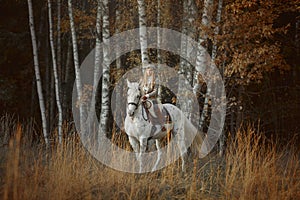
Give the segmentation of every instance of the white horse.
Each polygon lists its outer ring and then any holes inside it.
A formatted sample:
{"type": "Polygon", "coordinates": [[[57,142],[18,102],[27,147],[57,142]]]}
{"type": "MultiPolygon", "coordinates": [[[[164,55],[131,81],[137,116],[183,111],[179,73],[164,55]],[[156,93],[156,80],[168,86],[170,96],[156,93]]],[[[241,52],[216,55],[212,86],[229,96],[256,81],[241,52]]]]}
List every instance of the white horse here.
{"type": "MultiPolygon", "coordinates": [[[[154,139],[156,144],[157,152],[157,159],[152,171],[156,170],[161,158],[162,153],[161,148],[161,138],[166,137],[167,131],[162,132],[160,128],[153,132],[153,125],[147,118],[143,104],[141,102],[141,93],[139,88],[139,83],[135,82],[129,83],[131,82],[127,81],[128,88],[127,97],[127,114],[125,120],[125,131],[129,138],[129,141],[132,147],[136,154],[137,159],[139,163],[140,171],[141,172],[143,165],[142,156],[146,151],[147,146],[149,140],[154,139]]],[[[194,152],[199,152],[202,139],[196,128],[192,124],[182,113],[180,109],[175,106],[171,104],[163,104],[163,106],[168,112],[171,118],[172,122],[172,132],[176,137],[176,142],[179,149],[182,162],[182,171],[185,171],[185,165],[187,154],[187,149],[191,143],[190,140],[194,141],[190,148],[194,152]]]]}

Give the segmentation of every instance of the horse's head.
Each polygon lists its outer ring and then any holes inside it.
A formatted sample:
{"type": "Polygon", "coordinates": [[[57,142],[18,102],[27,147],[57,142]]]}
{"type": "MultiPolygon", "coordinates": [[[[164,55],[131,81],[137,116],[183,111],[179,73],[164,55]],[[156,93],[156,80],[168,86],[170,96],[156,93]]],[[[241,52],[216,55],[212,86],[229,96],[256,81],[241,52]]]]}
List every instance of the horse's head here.
{"type": "Polygon", "coordinates": [[[132,82],[132,83],[127,80],[128,89],[127,96],[127,104],[128,102],[127,110],[127,114],[131,117],[133,117],[138,107],[140,100],[141,95],[140,90],[139,83],[137,82],[132,82]]]}

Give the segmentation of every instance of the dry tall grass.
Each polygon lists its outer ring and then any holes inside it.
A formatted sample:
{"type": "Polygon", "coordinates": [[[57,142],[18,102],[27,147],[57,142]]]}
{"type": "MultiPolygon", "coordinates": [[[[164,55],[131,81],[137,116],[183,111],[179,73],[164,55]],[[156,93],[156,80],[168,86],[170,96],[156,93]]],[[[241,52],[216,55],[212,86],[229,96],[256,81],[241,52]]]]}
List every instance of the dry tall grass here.
{"type": "Polygon", "coordinates": [[[92,157],[80,144],[76,136],[69,136],[62,145],[53,146],[47,151],[42,144],[33,144],[31,135],[34,129],[26,124],[22,125],[8,115],[0,119],[0,198],[7,199],[300,199],[300,177],[299,154],[293,145],[282,147],[277,143],[270,143],[263,137],[261,133],[257,133],[250,127],[237,133],[236,137],[232,138],[229,142],[226,155],[222,158],[213,155],[203,160],[191,160],[188,172],[184,174],[181,173],[180,161],[158,172],[146,174],[130,174],[116,171],[104,166],[92,157]]]}

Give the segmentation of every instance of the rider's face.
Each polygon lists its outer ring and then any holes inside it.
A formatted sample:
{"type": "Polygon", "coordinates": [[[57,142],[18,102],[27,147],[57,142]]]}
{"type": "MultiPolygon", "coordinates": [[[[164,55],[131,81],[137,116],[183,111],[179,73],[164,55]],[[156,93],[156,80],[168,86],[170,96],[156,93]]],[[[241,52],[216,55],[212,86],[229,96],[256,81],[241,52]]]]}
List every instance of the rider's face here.
{"type": "Polygon", "coordinates": [[[146,68],[146,72],[147,76],[149,76],[153,74],[153,69],[152,68],[148,68],[147,70],[146,68]]]}

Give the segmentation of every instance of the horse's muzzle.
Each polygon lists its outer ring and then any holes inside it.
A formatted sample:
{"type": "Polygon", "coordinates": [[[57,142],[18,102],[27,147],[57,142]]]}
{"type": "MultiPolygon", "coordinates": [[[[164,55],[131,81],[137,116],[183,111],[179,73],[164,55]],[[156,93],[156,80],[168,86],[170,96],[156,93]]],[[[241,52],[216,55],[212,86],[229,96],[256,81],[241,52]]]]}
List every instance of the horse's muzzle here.
{"type": "Polygon", "coordinates": [[[133,117],[134,115],[134,111],[132,110],[128,110],[127,112],[128,116],[133,117]]]}

